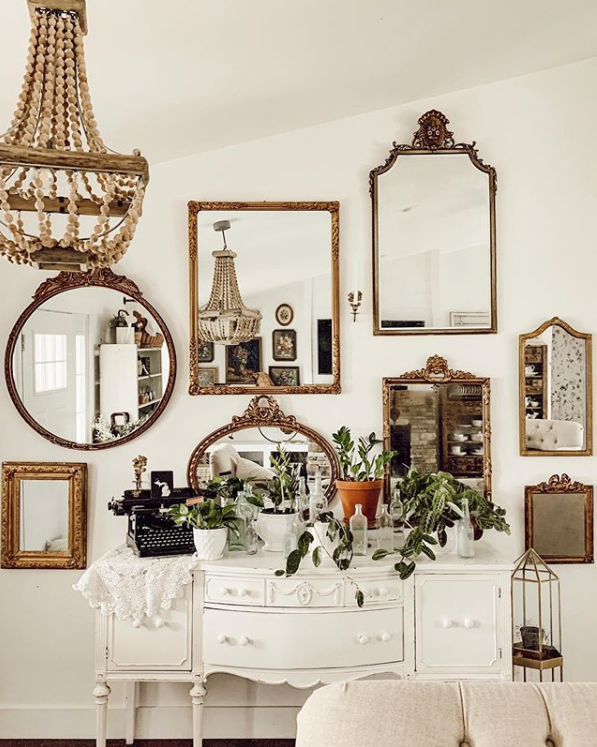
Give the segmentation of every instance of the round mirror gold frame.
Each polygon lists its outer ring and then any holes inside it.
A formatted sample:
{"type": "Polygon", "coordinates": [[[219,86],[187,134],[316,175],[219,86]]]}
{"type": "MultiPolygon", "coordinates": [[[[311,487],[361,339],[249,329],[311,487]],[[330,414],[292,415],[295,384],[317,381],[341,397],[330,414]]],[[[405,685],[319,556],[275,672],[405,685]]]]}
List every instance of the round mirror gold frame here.
{"type": "Polygon", "coordinates": [[[203,456],[209,447],[222,438],[232,433],[252,428],[273,427],[291,430],[307,437],[319,445],[329,460],[331,472],[329,486],[326,492],[328,503],[336,493],[336,481],[339,477],[340,472],[338,459],[335,451],[331,444],[316,431],[305,425],[298,422],[295,417],[286,415],[272,396],[268,395],[258,395],[251,400],[247,408],[242,415],[234,416],[229,424],[215,430],[203,439],[192,452],[187,469],[187,483],[198,491],[200,487],[197,480],[197,469],[203,456]]]}
{"type": "Polygon", "coordinates": [[[72,272],[64,271],[42,283],[35,292],[32,303],[20,315],[9,336],[5,354],[5,379],[10,396],[16,408],[25,421],[38,433],[53,443],[67,448],[88,451],[111,448],[127,443],[143,433],[152,426],[164,410],[170,399],[173,389],[176,376],[176,356],[172,337],[162,317],[144,297],[138,286],[126,276],[116,274],[109,268],[101,268],[85,272],[72,272]],[[25,324],[36,310],[50,299],[65,292],[86,287],[101,287],[117,291],[137,301],[153,318],[164,338],[170,359],[169,375],[165,390],[161,400],[151,416],[135,431],[125,436],[109,441],[97,443],[81,443],[65,439],[52,433],[41,426],[30,414],[24,405],[17,389],[13,369],[13,357],[18,340],[25,324]]]}

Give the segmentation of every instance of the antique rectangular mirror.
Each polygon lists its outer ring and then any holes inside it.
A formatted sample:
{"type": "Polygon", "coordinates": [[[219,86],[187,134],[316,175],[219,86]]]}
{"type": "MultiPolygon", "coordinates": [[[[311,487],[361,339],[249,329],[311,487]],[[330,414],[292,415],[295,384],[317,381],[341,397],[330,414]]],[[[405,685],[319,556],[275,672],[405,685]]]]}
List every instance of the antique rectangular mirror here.
{"type": "Polygon", "coordinates": [[[340,392],[339,293],[339,202],[189,202],[190,334],[190,394],[286,393],[335,394],[340,392]]]}
{"type": "Polygon", "coordinates": [[[549,481],[525,488],[525,550],[533,548],[546,563],[594,563],[593,514],[593,487],[574,481],[567,474],[557,475],[550,477],[549,481]]]}
{"type": "Polygon", "coordinates": [[[384,164],[370,172],[370,192],[372,200],[374,335],[495,333],[497,329],[496,276],[496,226],[495,209],[496,171],[479,158],[475,144],[456,143],[447,127],[449,121],[440,111],[432,110],[421,116],[411,145],[394,144],[384,164]]]}
{"type": "Polygon", "coordinates": [[[587,456],[593,453],[592,381],[592,335],[575,330],[561,319],[553,317],[531,333],[519,335],[519,427],[520,453],[524,456],[587,456]]]}
{"type": "Polygon", "coordinates": [[[87,496],[87,464],[81,463],[4,462],[2,466],[2,538],[1,567],[19,569],[81,569],[86,567],[86,546],[87,524],[86,508],[87,496]]]}
{"type": "Polygon", "coordinates": [[[406,474],[411,465],[425,472],[447,471],[466,485],[491,498],[490,409],[490,380],[462,371],[449,369],[446,359],[433,355],[428,360],[425,368],[407,373],[395,378],[383,378],[384,448],[395,450],[397,454],[391,462],[385,478],[385,493],[388,498],[396,482],[406,474]]]}

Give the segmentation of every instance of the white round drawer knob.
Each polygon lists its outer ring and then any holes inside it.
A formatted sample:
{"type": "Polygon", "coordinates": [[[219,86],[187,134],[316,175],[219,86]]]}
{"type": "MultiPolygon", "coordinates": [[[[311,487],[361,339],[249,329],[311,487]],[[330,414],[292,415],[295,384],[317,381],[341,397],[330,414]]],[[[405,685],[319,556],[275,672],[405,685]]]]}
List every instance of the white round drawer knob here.
{"type": "Polygon", "coordinates": [[[365,635],[360,635],[358,638],[358,643],[361,645],[365,645],[369,644],[370,640],[370,638],[368,635],[364,634],[365,635]]]}
{"type": "Polygon", "coordinates": [[[382,632],[381,638],[382,642],[386,643],[390,641],[391,640],[391,636],[389,633],[385,632],[383,634],[382,632]]]}
{"type": "Polygon", "coordinates": [[[135,629],[138,629],[142,627],[142,621],[139,619],[134,619],[132,624],[135,629]]]}
{"type": "Polygon", "coordinates": [[[229,592],[228,588],[224,587],[221,587],[220,590],[220,594],[223,596],[227,596],[229,592]]]}
{"type": "Polygon", "coordinates": [[[219,634],[217,637],[217,642],[220,644],[225,644],[227,641],[228,640],[226,635],[222,634],[219,634]]]}
{"type": "Polygon", "coordinates": [[[445,618],[442,620],[442,624],[443,628],[447,629],[452,628],[454,624],[452,620],[445,618]]]}
{"type": "Polygon", "coordinates": [[[240,597],[244,597],[248,595],[248,591],[244,588],[239,588],[238,591],[238,596],[240,597]]]}
{"type": "Polygon", "coordinates": [[[156,617],[154,621],[155,627],[159,629],[160,629],[164,627],[165,623],[164,619],[160,617],[156,617]]]}
{"type": "Polygon", "coordinates": [[[467,629],[471,629],[475,627],[475,621],[469,618],[465,618],[463,622],[465,628],[467,629]]]}
{"type": "Polygon", "coordinates": [[[378,593],[380,597],[384,597],[388,595],[388,591],[387,587],[381,587],[378,589],[378,593]]]}
{"type": "Polygon", "coordinates": [[[243,636],[239,638],[239,645],[244,647],[250,644],[250,640],[248,637],[244,636],[243,636]]]}

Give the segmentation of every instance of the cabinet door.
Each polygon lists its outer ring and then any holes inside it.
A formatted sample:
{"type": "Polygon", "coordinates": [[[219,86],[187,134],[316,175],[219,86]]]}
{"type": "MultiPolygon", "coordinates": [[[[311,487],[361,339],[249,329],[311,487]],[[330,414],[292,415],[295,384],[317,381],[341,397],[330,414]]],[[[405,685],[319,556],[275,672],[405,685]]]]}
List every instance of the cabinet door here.
{"type": "Polygon", "coordinates": [[[498,673],[501,668],[500,632],[499,628],[501,597],[499,575],[483,574],[470,575],[456,574],[434,575],[418,575],[415,581],[416,597],[416,672],[431,674],[485,674],[498,673]]]}

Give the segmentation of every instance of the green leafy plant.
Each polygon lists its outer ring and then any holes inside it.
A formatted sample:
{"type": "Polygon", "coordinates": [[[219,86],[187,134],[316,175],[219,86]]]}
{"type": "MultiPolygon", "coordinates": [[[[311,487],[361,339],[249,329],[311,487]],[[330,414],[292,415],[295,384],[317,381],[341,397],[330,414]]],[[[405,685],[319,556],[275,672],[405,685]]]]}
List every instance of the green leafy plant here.
{"type": "Polygon", "coordinates": [[[237,500],[238,493],[245,488],[245,481],[236,477],[224,477],[218,476],[209,480],[202,492],[205,497],[218,500],[223,506],[228,502],[237,500]]]}
{"type": "Polygon", "coordinates": [[[367,438],[360,437],[355,445],[351,432],[346,426],[343,426],[332,436],[339,459],[342,472],[342,480],[354,482],[362,482],[378,480],[383,477],[386,466],[397,453],[393,451],[384,451],[374,456],[373,451],[382,441],[376,438],[376,434],[372,432],[367,438]]]}
{"type": "Polygon", "coordinates": [[[434,561],[436,556],[432,546],[438,545],[443,548],[447,542],[447,529],[452,528],[463,515],[462,506],[463,499],[468,500],[472,520],[478,529],[493,529],[510,535],[510,527],[505,518],[506,510],[489,501],[486,497],[459,481],[448,472],[426,473],[412,466],[406,475],[399,483],[403,525],[411,529],[403,548],[398,551],[377,550],[373,555],[373,560],[380,560],[392,554],[398,554],[400,558],[395,567],[402,579],[408,578],[416,569],[416,560],[422,553],[434,561]]]}
{"type": "Polygon", "coordinates": [[[211,498],[199,503],[189,506],[183,503],[170,506],[168,512],[176,525],[187,525],[195,529],[214,530],[223,528],[230,529],[238,536],[239,532],[235,505],[229,505],[222,507],[215,499],[211,498]]]}
{"type": "Polygon", "coordinates": [[[267,490],[269,497],[273,504],[273,509],[264,509],[269,513],[276,513],[281,512],[281,507],[284,503],[288,504],[290,508],[290,512],[294,512],[299,488],[300,476],[300,464],[290,462],[290,454],[285,450],[283,446],[279,445],[275,454],[270,457],[271,466],[275,474],[274,478],[267,483],[267,490]]]}
{"type": "Polygon", "coordinates": [[[128,316],[128,312],[122,309],[115,315],[110,319],[110,326],[113,328],[121,327],[125,327],[129,326],[127,321],[126,316],[128,316]]]}

